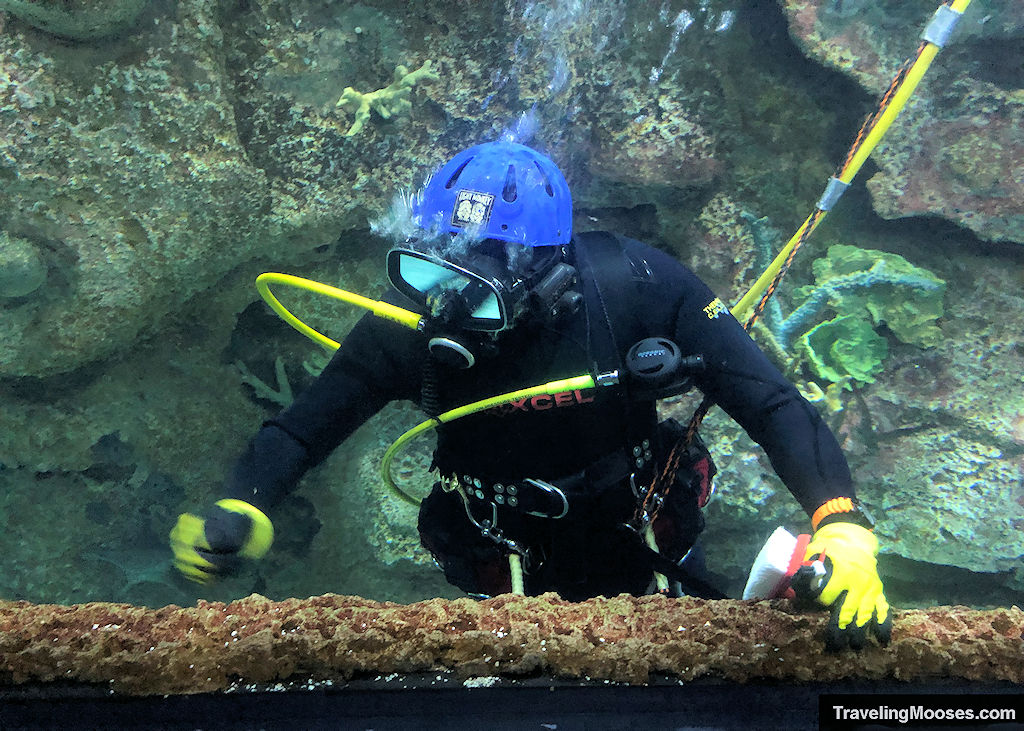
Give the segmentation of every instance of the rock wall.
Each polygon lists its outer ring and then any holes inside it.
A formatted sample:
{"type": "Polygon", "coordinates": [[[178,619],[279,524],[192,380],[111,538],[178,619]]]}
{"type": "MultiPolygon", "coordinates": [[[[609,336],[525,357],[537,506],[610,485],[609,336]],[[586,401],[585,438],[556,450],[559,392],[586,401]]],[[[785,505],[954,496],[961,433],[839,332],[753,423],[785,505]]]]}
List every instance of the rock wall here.
{"type": "MultiPolygon", "coordinates": [[[[0,578],[0,596],[66,603],[94,598],[187,603],[194,599],[166,575],[165,535],[177,513],[206,505],[249,433],[281,404],[271,402],[278,356],[293,387],[302,387],[312,350],[254,305],[253,277],[265,269],[281,269],[372,293],[382,284],[380,261],[387,243],[366,234],[366,222],[453,150],[506,133],[530,136],[564,168],[577,198],[577,230],[609,227],[647,239],[687,261],[729,301],[760,271],[749,219],[764,216],[787,231],[803,219],[871,103],[915,44],[932,4],[675,1],[656,7],[619,0],[422,4],[299,2],[86,3],[12,0],[0,4],[0,512],[9,527],[0,540],[10,570],[0,578]],[[440,78],[413,87],[409,108],[387,120],[375,115],[350,137],[351,115],[334,107],[345,86],[365,93],[388,85],[398,65],[416,68],[428,60],[440,78]],[[59,544],[59,561],[40,563],[59,544]]],[[[1021,5],[1010,0],[978,0],[880,151],[866,189],[855,186],[815,237],[808,262],[837,242],[899,253],[948,282],[941,344],[929,350],[899,342],[877,326],[893,347],[874,384],[840,393],[842,410],[826,414],[850,456],[861,494],[875,511],[887,556],[983,572],[999,585],[1020,591],[1024,404],[1020,390],[1022,317],[1020,113],[1021,5]]],[[[257,574],[213,596],[229,598],[258,588],[276,596],[399,586],[436,590],[423,553],[406,556],[416,537],[408,512],[378,499],[373,464],[389,427],[381,427],[313,475],[276,522],[287,536],[257,574]]],[[[805,520],[757,448],[729,424],[707,427],[722,471],[720,495],[709,511],[708,543],[721,571],[740,581],[761,540],[780,522],[805,531],[805,520]]],[[[340,338],[353,317],[310,306],[340,338]]],[[[800,261],[791,282],[804,283],[809,265],[800,261]]],[[[665,410],[685,419],[686,409],[670,403],[665,410]]],[[[779,299],[791,308],[789,282],[779,299]]]]}

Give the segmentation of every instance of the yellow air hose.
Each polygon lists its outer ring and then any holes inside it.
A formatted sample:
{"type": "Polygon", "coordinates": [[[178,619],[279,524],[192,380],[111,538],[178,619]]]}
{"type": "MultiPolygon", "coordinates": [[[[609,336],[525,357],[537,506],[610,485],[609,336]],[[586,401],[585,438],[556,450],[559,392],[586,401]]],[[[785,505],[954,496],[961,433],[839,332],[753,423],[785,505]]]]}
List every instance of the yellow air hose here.
{"type": "MultiPolygon", "coordinates": [[[[256,280],[256,286],[260,295],[281,318],[299,332],[329,350],[337,350],[341,344],[306,324],[285,307],[270,289],[270,285],[283,285],[316,293],[367,309],[373,314],[399,323],[411,329],[422,330],[425,325],[422,316],[408,310],[312,280],[280,273],[263,273],[256,280]]],[[[513,391],[484,399],[452,409],[419,424],[401,435],[386,451],[381,464],[381,475],[386,485],[400,498],[414,505],[419,505],[419,500],[407,494],[394,482],[390,467],[395,456],[412,439],[443,424],[478,412],[514,401],[539,395],[552,395],[569,391],[587,389],[595,386],[594,378],[589,373],[513,391]]]]}
{"type": "Polygon", "coordinates": [[[380,317],[391,320],[415,330],[423,329],[423,319],[421,315],[385,302],[375,300],[325,284],[296,276],[278,273],[265,273],[256,278],[256,287],[260,295],[281,318],[295,329],[329,350],[338,350],[340,344],[306,324],[290,312],[270,290],[270,284],[278,284],[308,291],[361,307],[380,317]]]}
{"type": "Polygon", "coordinates": [[[435,417],[422,422],[399,437],[386,451],[381,464],[381,475],[387,486],[404,500],[416,506],[420,501],[406,493],[393,481],[390,468],[395,455],[412,439],[445,423],[497,406],[539,395],[552,395],[569,391],[587,389],[595,387],[595,379],[589,374],[565,378],[487,398],[447,411],[435,417]]]}

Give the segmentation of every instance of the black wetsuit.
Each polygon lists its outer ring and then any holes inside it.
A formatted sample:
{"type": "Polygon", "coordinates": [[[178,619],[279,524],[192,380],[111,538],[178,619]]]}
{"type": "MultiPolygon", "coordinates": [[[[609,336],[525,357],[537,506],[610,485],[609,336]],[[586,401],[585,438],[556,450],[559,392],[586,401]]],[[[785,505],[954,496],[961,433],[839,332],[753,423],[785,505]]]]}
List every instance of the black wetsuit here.
{"type": "MultiPolygon", "coordinates": [[[[599,285],[581,269],[586,305],[574,315],[557,323],[526,323],[500,335],[496,355],[482,356],[471,369],[436,368],[439,411],[536,384],[591,372],[595,353],[609,349],[594,342],[615,329],[605,322],[610,298],[625,298],[634,319],[628,333],[614,333],[615,347],[623,354],[639,335],[661,335],[675,340],[684,354],[702,354],[707,369],[695,376],[695,385],[740,424],[765,451],[778,475],[809,514],[833,496],[854,496],[848,466],[835,439],[818,414],[770,362],[716,297],[694,274],[670,256],[629,238],[616,237],[629,274],[613,291],[599,285]]],[[[390,401],[404,399],[420,403],[427,349],[424,335],[368,314],[355,326],[320,377],[277,416],[263,425],[237,463],[229,480],[229,495],[268,509],[358,427],[390,401]]],[[[504,484],[529,477],[555,482],[626,451],[648,437],[663,451],[657,435],[655,402],[623,399],[623,389],[598,388],[533,398],[462,418],[440,428],[435,463],[442,475],[454,474],[504,484]]],[[[631,511],[634,501],[627,483],[615,476],[619,484],[612,500],[570,511],[563,519],[524,518],[509,510],[498,523],[536,545],[532,590],[556,589],[569,597],[642,590],[650,574],[629,567],[639,556],[608,537],[607,532],[629,516],[603,513],[631,511]],[[579,568],[580,560],[601,568],[579,568]]],[[[480,564],[488,550],[497,548],[467,518],[461,499],[436,489],[421,513],[421,535],[457,584],[468,590],[489,588],[487,580],[466,578],[467,565],[480,564]],[[465,566],[454,556],[464,545],[471,556],[465,566]]],[[[606,233],[578,235],[574,247],[581,249],[606,233]]]]}

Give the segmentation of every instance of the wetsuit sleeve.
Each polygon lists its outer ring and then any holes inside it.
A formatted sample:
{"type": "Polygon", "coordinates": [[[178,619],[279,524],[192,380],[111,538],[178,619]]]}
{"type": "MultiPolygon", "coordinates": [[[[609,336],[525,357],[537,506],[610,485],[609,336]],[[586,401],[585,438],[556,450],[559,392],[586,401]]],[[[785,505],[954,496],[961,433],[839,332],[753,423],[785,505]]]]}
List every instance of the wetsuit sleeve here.
{"type": "Polygon", "coordinates": [[[262,509],[272,507],[290,491],[307,471],[321,462],[354,431],[390,401],[401,399],[418,400],[421,354],[426,348],[418,343],[419,335],[406,327],[367,314],[355,326],[319,377],[296,397],[295,401],[272,419],[264,423],[231,469],[226,485],[228,496],[244,500],[262,509]]]}
{"type": "Polygon", "coordinates": [[[817,411],[767,358],[725,306],[698,277],[682,267],[682,294],[676,329],[677,342],[686,352],[701,353],[705,357],[706,371],[697,380],[698,387],[742,427],[764,450],[777,474],[808,514],[831,498],[840,496],[855,497],[849,467],[836,439],[817,411]]]}

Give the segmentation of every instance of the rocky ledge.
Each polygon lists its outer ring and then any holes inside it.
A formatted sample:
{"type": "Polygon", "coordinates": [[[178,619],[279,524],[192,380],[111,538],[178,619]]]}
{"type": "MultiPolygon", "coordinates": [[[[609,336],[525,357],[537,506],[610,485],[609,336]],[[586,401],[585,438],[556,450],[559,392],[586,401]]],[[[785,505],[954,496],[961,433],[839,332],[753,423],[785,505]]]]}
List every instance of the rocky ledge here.
{"type": "Polygon", "coordinates": [[[825,612],[799,612],[789,601],[755,602],[619,596],[572,603],[550,594],[531,598],[504,596],[488,600],[434,600],[404,605],[333,595],[275,602],[256,595],[228,604],[201,602],[195,607],[150,609],[123,604],[92,603],[69,606],[0,602],[0,684],[71,682],[108,684],[115,692],[134,695],[195,693],[224,690],[240,684],[306,680],[346,680],[371,674],[447,671],[468,678],[549,676],[644,684],[655,674],[684,680],[703,678],[731,681],[826,682],[850,678],[917,682],[941,679],[1024,683],[1024,613],[1019,607],[981,611],[956,606],[896,612],[891,646],[836,653],[823,652],[821,636],[827,619],[825,612]]]}

